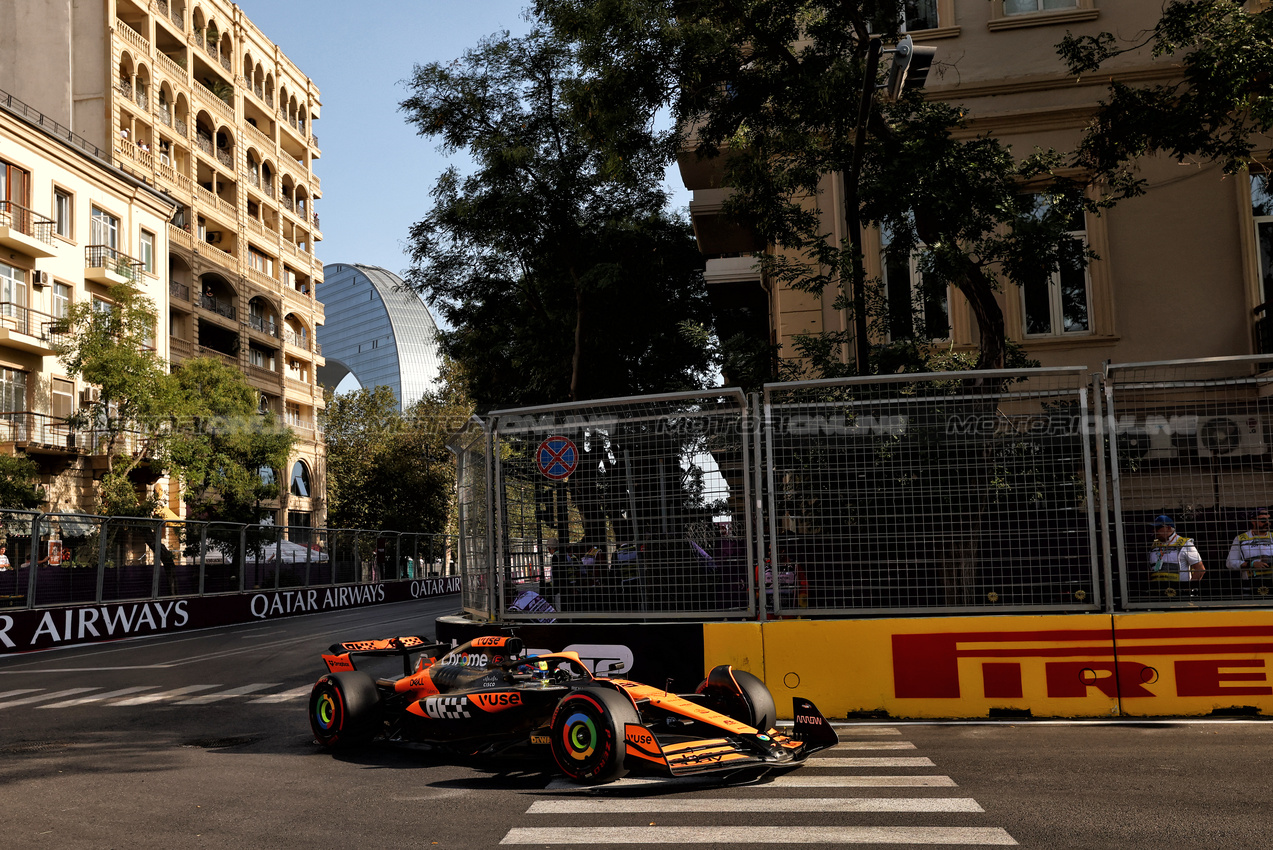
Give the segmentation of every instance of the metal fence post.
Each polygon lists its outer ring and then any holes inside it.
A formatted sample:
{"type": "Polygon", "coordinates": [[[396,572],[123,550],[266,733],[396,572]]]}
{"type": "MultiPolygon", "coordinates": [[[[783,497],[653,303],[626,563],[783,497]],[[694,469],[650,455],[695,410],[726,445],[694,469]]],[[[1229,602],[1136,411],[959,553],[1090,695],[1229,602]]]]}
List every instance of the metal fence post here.
{"type": "Polygon", "coordinates": [[[32,608],[36,599],[39,550],[39,530],[45,514],[38,512],[32,520],[30,565],[28,574],[27,607],[32,608]]]}
{"type": "Polygon", "coordinates": [[[1103,608],[1108,613],[1113,613],[1114,609],[1112,554],[1109,523],[1110,496],[1108,486],[1107,453],[1105,438],[1104,406],[1102,402],[1103,387],[1102,374],[1097,372],[1091,374],[1091,383],[1093,394],[1093,417],[1099,497],[1102,578],[1105,598],[1103,608]]]}
{"type": "Polygon", "coordinates": [[[162,558],[161,553],[163,528],[164,528],[163,522],[161,521],[156,524],[154,535],[154,561],[152,573],[152,599],[159,598],[160,577],[162,568],[162,558]]]}

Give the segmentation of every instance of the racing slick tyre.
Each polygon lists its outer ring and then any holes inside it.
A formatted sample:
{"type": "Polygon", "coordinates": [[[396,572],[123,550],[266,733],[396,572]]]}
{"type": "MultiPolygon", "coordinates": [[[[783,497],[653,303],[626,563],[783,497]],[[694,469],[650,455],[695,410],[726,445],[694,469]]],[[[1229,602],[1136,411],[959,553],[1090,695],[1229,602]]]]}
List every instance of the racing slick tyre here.
{"type": "Polygon", "coordinates": [[[360,671],[345,671],[328,674],[319,679],[312,689],[309,704],[309,716],[311,728],[316,741],[324,747],[331,748],[360,745],[369,742],[381,724],[381,702],[379,692],[370,676],[360,671]]]}
{"type": "Polygon", "coordinates": [[[551,749],[557,766],[569,779],[582,784],[600,784],[620,778],[624,773],[624,757],[626,749],[625,723],[640,724],[640,717],[629,699],[616,691],[603,688],[585,688],[569,694],[559,701],[552,716],[550,730],[551,749]]]}
{"type": "Polygon", "coordinates": [[[776,720],[776,710],[773,698],[765,684],[755,676],[745,671],[735,669],[727,665],[722,665],[713,669],[696,690],[707,697],[708,707],[735,720],[764,732],[772,728],[776,720]]]}

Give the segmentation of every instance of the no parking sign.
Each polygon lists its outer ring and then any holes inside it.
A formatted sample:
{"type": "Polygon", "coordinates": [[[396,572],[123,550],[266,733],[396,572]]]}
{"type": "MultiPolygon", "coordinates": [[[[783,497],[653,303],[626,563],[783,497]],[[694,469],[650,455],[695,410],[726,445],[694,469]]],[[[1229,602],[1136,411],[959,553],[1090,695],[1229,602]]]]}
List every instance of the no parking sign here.
{"type": "Polygon", "coordinates": [[[575,471],[578,461],[578,454],[576,446],[570,439],[560,436],[550,436],[541,443],[536,453],[537,466],[542,474],[553,480],[565,480],[575,471]]]}

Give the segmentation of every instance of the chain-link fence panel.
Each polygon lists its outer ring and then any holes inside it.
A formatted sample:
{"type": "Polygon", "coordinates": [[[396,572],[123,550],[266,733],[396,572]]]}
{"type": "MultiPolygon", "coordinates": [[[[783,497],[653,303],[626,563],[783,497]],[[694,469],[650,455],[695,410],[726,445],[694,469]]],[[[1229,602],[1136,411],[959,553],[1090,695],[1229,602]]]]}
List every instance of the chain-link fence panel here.
{"type": "Polygon", "coordinates": [[[413,579],[458,575],[458,553],[459,537],[443,534],[402,533],[400,537],[400,553],[406,573],[403,577],[413,579]]]}
{"type": "Polygon", "coordinates": [[[489,618],[492,608],[491,597],[493,584],[490,575],[492,569],[491,482],[493,467],[491,456],[491,440],[485,424],[474,416],[447,444],[457,459],[457,503],[459,542],[459,574],[461,578],[461,600],[463,609],[475,615],[489,618]]]}
{"type": "Polygon", "coordinates": [[[1124,608],[1259,605],[1273,604],[1273,543],[1267,511],[1273,496],[1273,355],[1111,365],[1105,369],[1106,425],[1120,589],[1124,608]]]}
{"type": "Polygon", "coordinates": [[[36,575],[30,568],[33,523],[39,515],[36,511],[14,510],[0,510],[0,608],[27,608],[32,593],[31,584],[36,575]]]}
{"type": "Polygon", "coordinates": [[[839,614],[849,612],[973,612],[1021,610],[1093,610],[1100,605],[1092,453],[1088,440],[1091,390],[1081,367],[887,376],[767,385],[764,391],[769,545],[765,568],[768,605],[778,614],[839,614]]]}
{"type": "Polygon", "coordinates": [[[496,464],[497,590],[503,618],[536,620],[754,617],[753,576],[746,543],[752,531],[746,401],[740,390],[726,389],[492,412],[496,464]]]}

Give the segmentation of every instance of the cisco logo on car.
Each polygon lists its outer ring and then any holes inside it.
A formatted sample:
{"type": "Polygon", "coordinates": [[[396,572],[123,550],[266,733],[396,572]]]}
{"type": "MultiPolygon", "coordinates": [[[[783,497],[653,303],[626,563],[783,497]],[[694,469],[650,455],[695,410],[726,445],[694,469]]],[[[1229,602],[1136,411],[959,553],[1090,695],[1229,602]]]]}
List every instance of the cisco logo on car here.
{"type": "MultiPolygon", "coordinates": [[[[606,675],[614,663],[622,664],[621,673],[626,674],[632,669],[634,656],[631,649],[623,645],[572,644],[563,648],[563,652],[577,652],[580,658],[595,675],[606,675]]],[[[554,651],[547,649],[527,649],[525,655],[547,654],[554,651]]]]}

